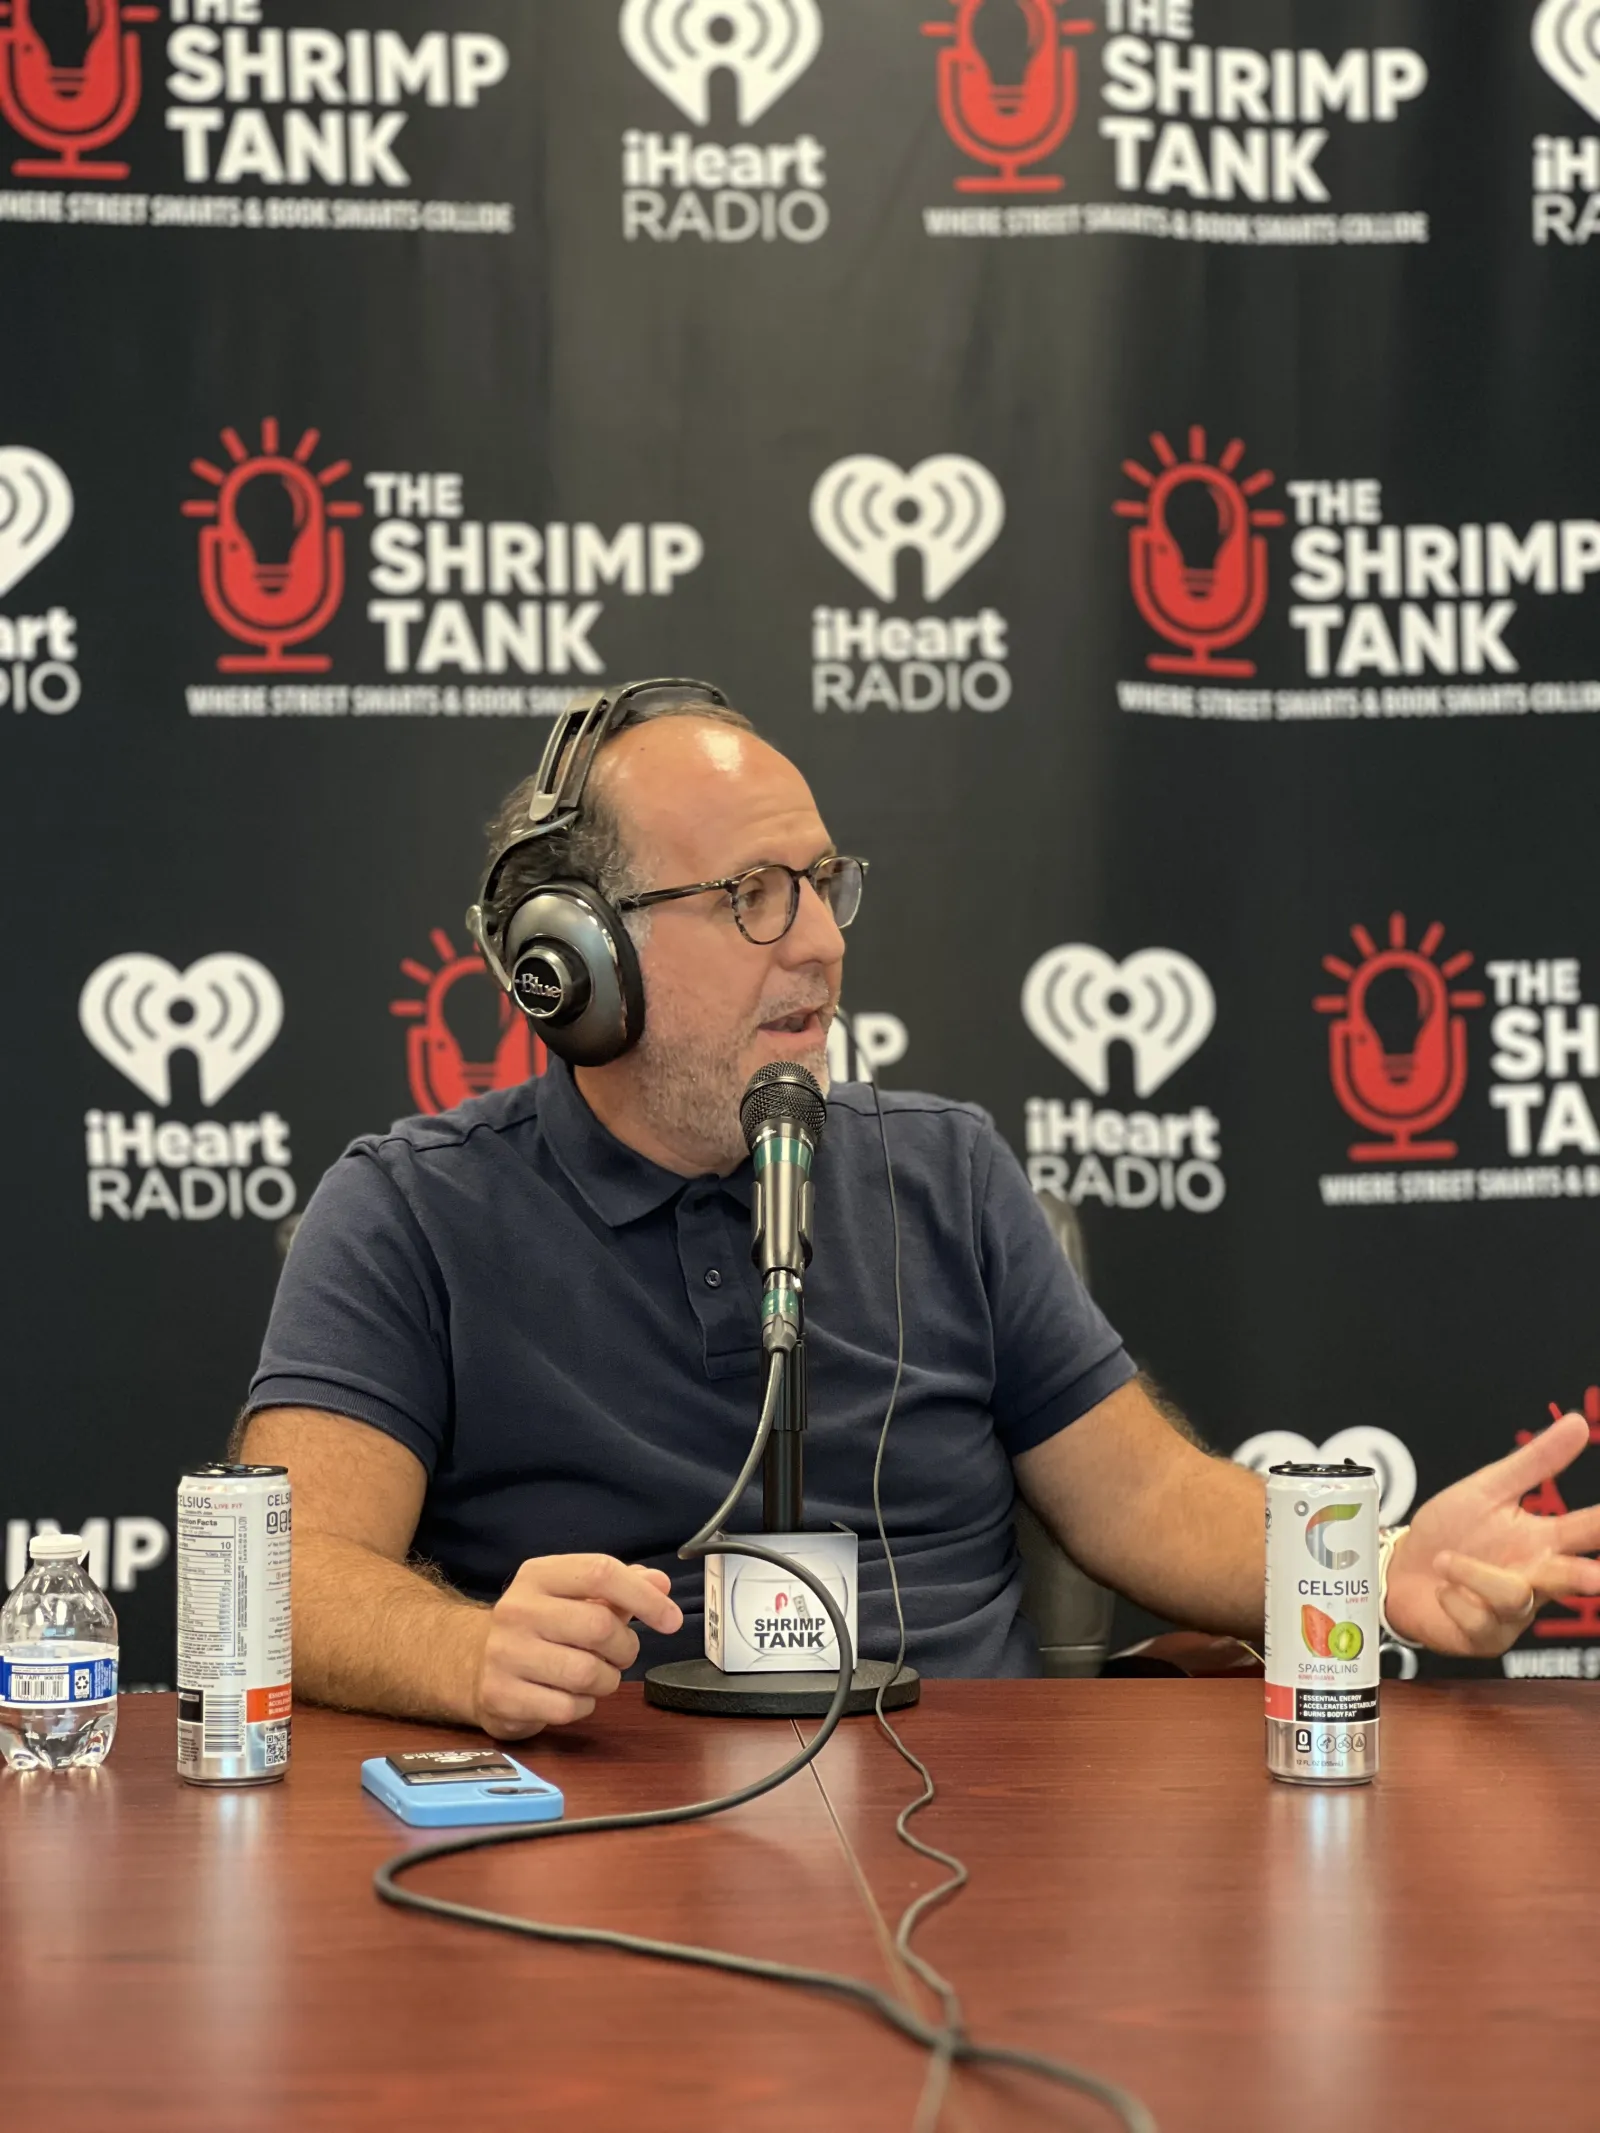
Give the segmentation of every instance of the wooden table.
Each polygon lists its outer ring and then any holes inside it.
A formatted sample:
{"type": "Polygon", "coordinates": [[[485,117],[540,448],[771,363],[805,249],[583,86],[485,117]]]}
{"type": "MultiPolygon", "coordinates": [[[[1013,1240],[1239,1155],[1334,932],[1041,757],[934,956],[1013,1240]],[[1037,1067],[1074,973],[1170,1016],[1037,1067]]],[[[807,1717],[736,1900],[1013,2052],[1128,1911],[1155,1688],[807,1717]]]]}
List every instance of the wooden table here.
{"type": "MultiPolygon", "coordinates": [[[[1600,2125],[1599,1702],[1582,1686],[1531,1683],[1385,1687],[1385,1776],[1369,1790],[1307,1792],[1264,1778],[1259,1682],[932,1683],[903,1728],[942,1786],[926,1832],[968,1859],[974,1885],[928,1924],[920,1945],[958,1981],[978,2035],[1082,2060],[1141,2093],[1167,2133],[1484,2133],[1600,2125]]],[[[70,2133],[457,2133],[554,2128],[908,2128],[924,2069],[917,2050],[844,2004],[599,1951],[544,1947],[392,1910],[371,1895],[372,1869],[413,1836],[357,1790],[363,1755],[471,1738],[313,1711],[298,1712],[289,1781],[263,1790],[201,1793],[173,1777],[173,1699],[125,1699],[115,1754],[100,1773],[0,1778],[0,2121],[70,2133]]],[[[483,1904],[848,1969],[906,1992],[887,1942],[901,1904],[934,1875],[894,1842],[892,1816],[915,1783],[869,1721],[848,1721],[812,1773],[721,1822],[488,1852],[423,1870],[427,1888],[483,1904]]],[[[683,1718],[648,1710],[630,1685],[583,1727],[541,1738],[527,1758],[564,1787],[572,1814],[684,1800],[743,1783],[790,1752],[790,1726],[683,1718]]],[[[1096,2108],[1015,2077],[963,2074],[946,2122],[954,2133],[1005,2127],[1109,2128],[1096,2108]]]]}

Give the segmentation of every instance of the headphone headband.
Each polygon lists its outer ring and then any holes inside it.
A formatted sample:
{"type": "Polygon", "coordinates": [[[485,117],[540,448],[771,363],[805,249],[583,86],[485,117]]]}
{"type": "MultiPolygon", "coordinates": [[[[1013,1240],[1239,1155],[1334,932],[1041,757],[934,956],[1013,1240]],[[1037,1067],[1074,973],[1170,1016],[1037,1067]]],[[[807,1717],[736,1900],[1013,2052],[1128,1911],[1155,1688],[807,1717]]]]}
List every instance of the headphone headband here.
{"type": "Polygon", "coordinates": [[[631,704],[643,695],[664,690],[711,707],[728,708],[728,699],[712,684],[686,677],[656,677],[577,699],[557,719],[544,749],[523,828],[492,857],[477,900],[466,914],[466,926],[496,983],[536,1024],[549,1047],[581,1064],[601,1064],[636,1042],[645,1011],[636,958],[622,922],[600,894],[598,884],[548,882],[522,896],[501,925],[495,925],[491,903],[507,862],[520,850],[571,827],[578,818],[594,762],[602,745],[626,724],[631,704]]]}
{"type": "Polygon", "coordinates": [[[537,790],[527,809],[528,828],[513,838],[492,860],[475,906],[485,917],[504,864],[518,849],[570,827],[577,819],[595,759],[603,743],[626,722],[628,705],[643,694],[669,690],[726,709],[729,700],[714,685],[689,677],[657,677],[626,684],[614,694],[602,690],[576,700],[558,718],[551,731],[537,773],[537,790]]]}

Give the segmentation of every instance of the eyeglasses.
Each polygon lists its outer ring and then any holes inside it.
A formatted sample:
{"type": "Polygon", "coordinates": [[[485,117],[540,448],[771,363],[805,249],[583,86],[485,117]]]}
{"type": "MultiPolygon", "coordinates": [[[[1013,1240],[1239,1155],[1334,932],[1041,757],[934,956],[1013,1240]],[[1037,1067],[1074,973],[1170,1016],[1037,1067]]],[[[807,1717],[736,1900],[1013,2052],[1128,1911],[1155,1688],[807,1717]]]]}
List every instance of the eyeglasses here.
{"type": "Polygon", "coordinates": [[[732,876],[638,894],[618,901],[616,909],[626,911],[714,891],[727,893],[738,929],[751,944],[770,945],[782,938],[792,926],[798,912],[800,883],[808,882],[842,930],[850,925],[859,910],[867,862],[859,858],[829,855],[801,871],[775,862],[732,876]]]}

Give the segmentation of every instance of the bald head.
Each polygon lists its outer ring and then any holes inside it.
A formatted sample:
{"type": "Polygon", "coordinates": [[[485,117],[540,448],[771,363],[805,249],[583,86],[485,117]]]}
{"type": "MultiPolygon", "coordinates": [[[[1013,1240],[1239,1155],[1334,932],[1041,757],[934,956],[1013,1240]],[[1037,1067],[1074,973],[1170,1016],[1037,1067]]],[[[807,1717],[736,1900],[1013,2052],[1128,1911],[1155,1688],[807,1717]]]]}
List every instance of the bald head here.
{"type": "MultiPolygon", "coordinates": [[[[721,878],[783,855],[798,835],[804,843],[822,830],[810,788],[795,765],[750,730],[692,714],[681,714],[628,729],[608,743],[596,763],[590,791],[614,823],[627,857],[629,875],[642,888],[721,878]]],[[[826,847],[826,836],[805,863],[826,847]]]]}

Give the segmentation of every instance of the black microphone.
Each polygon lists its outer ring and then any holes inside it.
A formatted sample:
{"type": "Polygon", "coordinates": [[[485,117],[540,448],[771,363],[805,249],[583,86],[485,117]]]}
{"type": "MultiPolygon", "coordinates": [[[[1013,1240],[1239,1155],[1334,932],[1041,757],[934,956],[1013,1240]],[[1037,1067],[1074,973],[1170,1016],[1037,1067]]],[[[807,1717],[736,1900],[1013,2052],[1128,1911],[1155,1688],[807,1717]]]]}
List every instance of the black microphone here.
{"type": "Polygon", "coordinates": [[[802,1275],[811,1258],[812,1164],[826,1121],[826,1103],[815,1076],[797,1062],[779,1060],[756,1070],[740,1104],[740,1124],[754,1163],[752,1260],[762,1277],[762,1341],[765,1354],[791,1354],[802,1336],[802,1275]]]}

